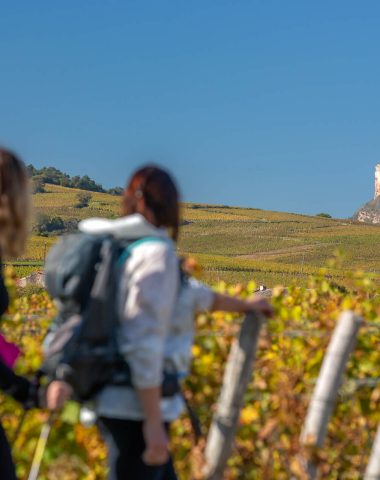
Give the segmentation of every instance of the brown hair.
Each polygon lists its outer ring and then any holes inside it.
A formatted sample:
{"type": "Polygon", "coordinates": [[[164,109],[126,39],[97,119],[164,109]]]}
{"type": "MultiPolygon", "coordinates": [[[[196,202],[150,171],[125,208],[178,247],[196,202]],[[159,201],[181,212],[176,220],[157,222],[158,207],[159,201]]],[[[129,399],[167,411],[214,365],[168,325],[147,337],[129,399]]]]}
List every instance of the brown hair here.
{"type": "Polygon", "coordinates": [[[176,241],[178,237],[180,209],[179,204],[179,194],[175,182],[168,172],[158,167],[152,165],[148,165],[136,171],[132,176],[123,194],[122,209],[123,216],[130,215],[138,212],[138,203],[139,199],[143,199],[146,205],[151,211],[155,220],[155,226],[160,227],[166,227],[170,229],[172,238],[176,241]]]}
{"type": "Polygon", "coordinates": [[[12,257],[16,257],[23,252],[28,232],[30,207],[28,177],[26,168],[22,161],[9,151],[0,147],[0,254],[12,257]]]}

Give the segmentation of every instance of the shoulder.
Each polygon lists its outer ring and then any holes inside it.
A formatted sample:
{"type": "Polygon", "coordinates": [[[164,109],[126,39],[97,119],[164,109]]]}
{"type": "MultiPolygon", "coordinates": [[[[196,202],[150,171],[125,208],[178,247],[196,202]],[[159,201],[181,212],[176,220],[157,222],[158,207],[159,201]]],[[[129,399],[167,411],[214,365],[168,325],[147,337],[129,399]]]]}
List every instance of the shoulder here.
{"type": "Polygon", "coordinates": [[[127,263],[127,269],[130,273],[134,272],[147,273],[157,271],[162,271],[168,274],[175,274],[178,269],[178,261],[173,243],[171,240],[153,239],[151,240],[138,243],[130,248],[130,254],[127,263]]]}
{"type": "Polygon", "coordinates": [[[138,241],[130,246],[130,253],[131,257],[140,258],[142,259],[147,258],[168,259],[174,257],[176,257],[174,243],[169,239],[153,238],[150,239],[138,241]]]}

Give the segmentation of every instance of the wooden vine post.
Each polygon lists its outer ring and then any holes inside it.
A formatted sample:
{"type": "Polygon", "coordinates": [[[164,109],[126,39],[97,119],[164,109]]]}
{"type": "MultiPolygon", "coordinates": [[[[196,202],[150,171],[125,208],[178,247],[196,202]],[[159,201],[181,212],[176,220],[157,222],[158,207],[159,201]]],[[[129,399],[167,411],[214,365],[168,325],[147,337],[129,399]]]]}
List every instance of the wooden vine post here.
{"type": "Polygon", "coordinates": [[[377,431],[368,465],[365,473],[364,480],[380,480],[380,423],[377,430],[377,431]]]}
{"type": "Polygon", "coordinates": [[[221,480],[229,457],[230,457],[244,396],[249,382],[252,377],[253,368],[260,331],[265,319],[254,313],[249,313],[244,320],[239,335],[232,345],[224,375],[222,389],[207,440],[205,455],[206,466],[204,472],[205,480],[221,480]]]}
{"type": "Polygon", "coordinates": [[[314,480],[317,476],[318,462],[317,456],[318,450],[322,448],[327,430],[328,423],[336,403],[338,392],[349,356],[355,346],[357,334],[360,326],[362,323],[362,319],[350,311],[345,311],[341,315],[334,331],[324,359],[314,392],[310,403],[301,436],[301,444],[305,447],[306,451],[305,468],[310,480],[314,480]]]}

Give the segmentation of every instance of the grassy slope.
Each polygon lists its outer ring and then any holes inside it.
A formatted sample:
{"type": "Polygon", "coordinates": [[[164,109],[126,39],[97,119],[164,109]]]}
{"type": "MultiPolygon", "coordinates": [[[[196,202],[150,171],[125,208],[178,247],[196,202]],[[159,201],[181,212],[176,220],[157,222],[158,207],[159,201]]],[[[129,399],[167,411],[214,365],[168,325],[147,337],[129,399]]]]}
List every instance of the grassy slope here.
{"type": "MultiPolygon", "coordinates": [[[[253,209],[235,208],[207,205],[184,204],[182,217],[190,223],[181,228],[180,252],[196,256],[204,268],[205,280],[245,281],[251,279],[271,285],[279,283],[286,284],[295,278],[304,285],[308,274],[315,272],[327,262],[337,248],[343,251],[344,257],[339,269],[332,269],[331,274],[340,282],[349,269],[361,269],[376,274],[380,274],[380,226],[356,224],[345,221],[253,209]]],[[[47,193],[34,195],[35,211],[42,211],[52,216],[60,216],[65,219],[95,216],[114,217],[118,215],[120,198],[94,192],[89,207],[82,209],[75,208],[77,190],[51,185],[46,185],[47,193]]],[[[43,260],[45,243],[47,248],[54,242],[54,238],[32,237],[24,261],[43,260]]],[[[18,267],[18,274],[24,274],[37,267],[33,266],[18,267]]]]}

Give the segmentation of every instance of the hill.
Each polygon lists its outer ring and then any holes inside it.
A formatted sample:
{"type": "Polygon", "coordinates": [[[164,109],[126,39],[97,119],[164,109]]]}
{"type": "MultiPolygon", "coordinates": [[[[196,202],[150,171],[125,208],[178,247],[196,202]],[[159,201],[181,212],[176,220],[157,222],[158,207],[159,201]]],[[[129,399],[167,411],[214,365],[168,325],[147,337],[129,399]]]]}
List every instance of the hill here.
{"type": "MultiPolygon", "coordinates": [[[[363,224],[340,220],[247,208],[185,203],[182,210],[183,224],[179,245],[180,253],[191,255],[198,259],[204,270],[204,280],[209,281],[224,280],[230,282],[239,282],[251,280],[269,285],[286,284],[295,279],[301,284],[306,284],[308,276],[315,273],[330,260],[338,248],[343,254],[337,265],[329,267],[328,274],[339,283],[343,283],[349,270],[361,269],[376,275],[380,275],[380,226],[363,224]]],[[[59,217],[66,221],[94,216],[114,218],[118,216],[120,198],[106,193],[92,192],[87,206],[83,208],[76,207],[79,190],[60,186],[45,184],[45,193],[34,194],[34,200],[36,216],[43,214],[52,217],[59,217]]],[[[25,256],[18,261],[17,274],[22,275],[41,267],[45,253],[55,240],[54,236],[44,237],[35,234],[30,242],[25,256]]]]}

